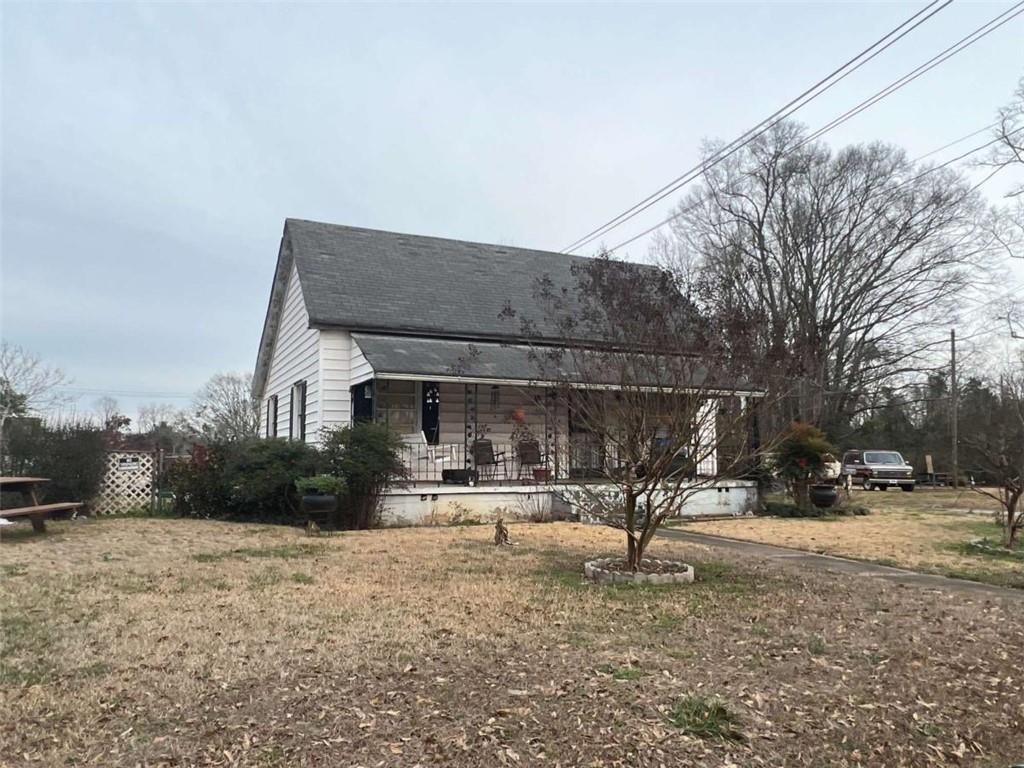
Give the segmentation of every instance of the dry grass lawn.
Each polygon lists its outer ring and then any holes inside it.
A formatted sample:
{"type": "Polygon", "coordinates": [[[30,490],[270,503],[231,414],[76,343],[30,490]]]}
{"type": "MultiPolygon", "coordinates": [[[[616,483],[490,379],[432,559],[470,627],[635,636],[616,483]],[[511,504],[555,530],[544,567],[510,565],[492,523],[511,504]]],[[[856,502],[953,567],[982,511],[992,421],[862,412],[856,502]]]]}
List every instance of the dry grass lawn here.
{"type": "Polygon", "coordinates": [[[701,579],[692,587],[591,586],[579,581],[584,557],[618,551],[619,537],[607,529],[570,524],[512,526],[515,547],[496,550],[485,527],[387,530],[308,539],[294,529],[197,521],[121,519],[56,523],[45,537],[6,530],[0,543],[2,646],[0,653],[0,764],[7,766],[899,766],[906,765],[1005,766],[1024,759],[1024,615],[1021,602],[972,598],[738,560],[727,552],[659,540],[654,552],[695,562],[701,579]],[[723,706],[701,721],[701,703],[716,697],[723,706]]]}
{"type": "Polygon", "coordinates": [[[872,561],[917,570],[988,582],[1000,585],[1024,588],[1024,556],[1001,558],[968,547],[970,540],[983,537],[998,541],[1001,533],[989,514],[997,507],[994,501],[969,490],[919,489],[913,493],[853,490],[852,503],[870,507],[873,514],[866,516],[832,516],[821,519],[760,517],[687,523],[686,528],[690,530],[872,561]]]}

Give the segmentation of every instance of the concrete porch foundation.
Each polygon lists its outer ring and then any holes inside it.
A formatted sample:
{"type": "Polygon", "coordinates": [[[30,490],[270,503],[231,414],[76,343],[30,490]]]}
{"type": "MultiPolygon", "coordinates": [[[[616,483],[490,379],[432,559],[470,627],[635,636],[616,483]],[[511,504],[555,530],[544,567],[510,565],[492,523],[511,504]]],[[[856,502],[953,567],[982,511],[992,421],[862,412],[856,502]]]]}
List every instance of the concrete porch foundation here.
{"type": "MultiPolygon", "coordinates": [[[[490,522],[500,517],[506,520],[574,519],[580,513],[570,499],[579,492],[574,485],[531,485],[496,487],[479,486],[473,487],[448,485],[420,486],[405,488],[393,488],[385,498],[382,523],[386,525],[447,525],[470,521],[490,522]]],[[[757,500],[756,483],[740,480],[720,480],[713,485],[699,490],[687,500],[681,512],[680,517],[719,516],[739,516],[753,513],[757,500]]]]}

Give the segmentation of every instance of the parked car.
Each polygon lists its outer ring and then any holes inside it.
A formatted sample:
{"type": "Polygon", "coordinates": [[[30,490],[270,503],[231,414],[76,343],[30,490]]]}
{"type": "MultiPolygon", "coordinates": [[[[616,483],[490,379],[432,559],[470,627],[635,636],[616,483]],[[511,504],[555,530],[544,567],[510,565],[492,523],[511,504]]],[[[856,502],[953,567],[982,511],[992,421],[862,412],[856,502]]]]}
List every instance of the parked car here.
{"type": "Polygon", "coordinates": [[[865,490],[885,490],[890,487],[899,486],[904,492],[913,492],[916,483],[914,470],[898,452],[886,450],[855,450],[844,453],[842,464],[843,475],[849,475],[853,483],[862,484],[865,490]]]}

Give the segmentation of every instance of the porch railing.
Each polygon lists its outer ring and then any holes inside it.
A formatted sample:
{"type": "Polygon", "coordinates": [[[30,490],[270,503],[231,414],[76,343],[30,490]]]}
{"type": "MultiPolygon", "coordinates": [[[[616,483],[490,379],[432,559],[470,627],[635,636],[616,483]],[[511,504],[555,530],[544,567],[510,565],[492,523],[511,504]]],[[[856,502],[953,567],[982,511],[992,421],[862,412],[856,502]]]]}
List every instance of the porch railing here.
{"type": "MultiPolygon", "coordinates": [[[[602,445],[590,438],[585,437],[549,447],[547,451],[541,446],[541,456],[521,455],[515,444],[491,442],[491,452],[476,451],[461,443],[443,443],[436,445],[409,443],[402,446],[401,457],[407,473],[406,482],[413,486],[446,484],[461,485],[533,485],[563,482],[567,479],[601,481],[606,479],[609,468],[619,466],[614,456],[609,454],[614,446],[602,445]]],[[[697,474],[703,476],[714,475],[714,465],[712,460],[701,462],[697,474]]]]}
{"type": "Polygon", "coordinates": [[[540,457],[523,457],[512,444],[492,443],[487,456],[476,455],[462,443],[446,443],[430,446],[423,444],[409,443],[402,446],[402,461],[407,473],[406,481],[414,485],[452,484],[460,485],[527,484],[545,483],[553,481],[556,462],[554,455],[545,455],[542,448],[540,457]],[[539,463],[527,461],[536,458],[541,458],[539,463]]]}

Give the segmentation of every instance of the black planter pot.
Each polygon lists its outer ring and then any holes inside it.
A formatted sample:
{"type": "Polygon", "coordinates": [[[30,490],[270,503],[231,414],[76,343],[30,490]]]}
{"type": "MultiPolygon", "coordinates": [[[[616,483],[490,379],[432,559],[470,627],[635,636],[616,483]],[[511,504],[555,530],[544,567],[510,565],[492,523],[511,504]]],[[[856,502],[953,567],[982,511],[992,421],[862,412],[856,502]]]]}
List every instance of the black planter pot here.
{"type": "Polygon", "coordinates": [[[812,505],[818,508],[830,508],[834,506],[838,497],[836,486],[829,484],[817,484],[811,486],[809,490],[809,497],[812,505]]]}
{"type": "Polygon", "coordinates": [[[338,499],[336,495],[330,494],[306,494],[301,497],[301,507],[307,518],[324,520],[329,518],[336,512],[338,504],[338,499]]]}

